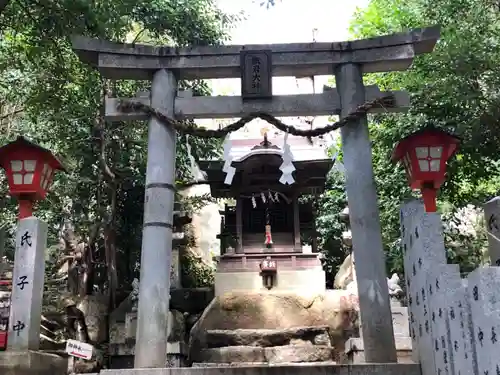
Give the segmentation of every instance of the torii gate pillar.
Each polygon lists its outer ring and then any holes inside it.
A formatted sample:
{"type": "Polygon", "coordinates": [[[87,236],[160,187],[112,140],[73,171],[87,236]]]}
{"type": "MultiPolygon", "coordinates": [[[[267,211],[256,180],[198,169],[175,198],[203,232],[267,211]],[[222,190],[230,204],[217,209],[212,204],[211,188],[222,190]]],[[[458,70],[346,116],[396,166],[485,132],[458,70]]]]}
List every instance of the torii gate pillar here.
{"type": "MultiPolygon", "coordinates": [[[[363,325],[362,333],[366,362],[388,363],[397,361],[397,354],[395,344],[393,327],[390,304],[386,274],[385,256],[383,248],[377,196],[372,163],[372,153],[366,114],[354,122],[341,128],[343,155],[343,161],[346,172],[346,190],[348,201],[353,248],[355,258],[362,260],[356,263],[356,274],[361,322],[368,322],[363,325]]],[[[341,118],[365,102],[365,90],[362,73],[361,66],[352,63],[339,66],[335,73],[336,85],[341,101],[341,118]]]]}
{"type": "MultiPolygon", "coordinates": [[[[160,368],[165,367],[167,348],[167,320],[169,315],[170,283],[174,197],[176,146],[176,134],[174,129],[160,123],[155,117],[150,117],[148,127],[148,144],[143,227],[137,325],[134,365],[135,368],[160,368]]],[[[162,110],[166,115],[174,117],[174,101],[177,91],[177,82],[172,72],[162,69],[154,73],[151,89],[151,101],[153,106],[162,110]]]]}

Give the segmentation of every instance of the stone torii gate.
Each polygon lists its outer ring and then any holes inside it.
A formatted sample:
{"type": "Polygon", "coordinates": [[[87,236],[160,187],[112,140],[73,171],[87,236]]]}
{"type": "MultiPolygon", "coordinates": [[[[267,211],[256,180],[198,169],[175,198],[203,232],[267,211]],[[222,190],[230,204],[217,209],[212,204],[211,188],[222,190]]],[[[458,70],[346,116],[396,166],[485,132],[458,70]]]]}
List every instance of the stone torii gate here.
{"type": "MultiPolygon", "coordinates": [[[[337,114],[344,117],[364,103],[388,94],[382,93],[375,87],[364,87],[363,73],[401,71],[408,69],[416,55],[431,52],[440,36],[439,27],[429,27],[408,32],[348,42],[259,45],[239,45],[177,48],[122,44],[79,37],[73,38],[73,48],[82,61],[98,69],[105,78],[116,79],[152,80],[150,95],[131,99],[151,106],[171,118],[228,118],[241,117],[256,112],[265,112],[277,117],[294,116],[313,116],[337,114]],[[337,88],[318,94],[272,96],[271,81],[272,76],[310,76],[335,74],[337,88]],[[242,96],[193,97],[188,95],[178,95],[178,80],[209,79],[213,78],[242,78],[242,96]],[[250,83],[253,73],[247,63],[258,61],[263,79],[258,88],[250,83]]],[[[170,280],[169,274],[171,259],[176,135],[174,129],[141,112],[124,113],[117,110],[118,98],[108,98],[106,104],[106,116],[109,121],[145,119],[149,120],[148,151],[138,315],[135,355],[135,368],[165,367],[170,280]]],[[[379,214],[366,114],[341,129],[348,201],[350,214],[353,247],[357,261],[357,280],[366,362],[397,362],[387,284],[379,214]]],[[[370,112],[403,111],[409,107],[408,95],[403,92],[394,92],[394,105],[389,108],[372,108],[370,112]]]]}

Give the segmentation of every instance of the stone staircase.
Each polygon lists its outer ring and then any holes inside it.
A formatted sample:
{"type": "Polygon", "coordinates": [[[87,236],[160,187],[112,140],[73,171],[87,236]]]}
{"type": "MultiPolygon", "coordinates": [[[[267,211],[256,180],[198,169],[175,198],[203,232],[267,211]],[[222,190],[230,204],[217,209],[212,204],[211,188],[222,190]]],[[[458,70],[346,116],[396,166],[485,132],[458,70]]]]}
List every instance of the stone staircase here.
{"type": "Polygon", "coordinates": [[[318,364],[335,364],[334,357],[334,349],[331,344],[328,327],[324,326],[293,328],[284,330],[262,329],[214,330],[207,331],[206,340],[208,347],[200,351],[192,367],[238,367],[261,366],[271,366],[293,364],[309,365],[318,364]]]}

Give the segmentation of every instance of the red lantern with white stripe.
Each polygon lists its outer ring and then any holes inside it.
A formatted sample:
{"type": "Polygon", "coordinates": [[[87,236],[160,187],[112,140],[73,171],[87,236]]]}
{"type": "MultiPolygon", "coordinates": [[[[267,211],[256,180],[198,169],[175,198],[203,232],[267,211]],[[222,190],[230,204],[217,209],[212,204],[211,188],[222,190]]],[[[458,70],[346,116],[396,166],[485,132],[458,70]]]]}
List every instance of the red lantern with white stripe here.
{"type": "Polygon", "coordinates": [[[48,190],[52,183],[54,174],[56,170],[65,170],[61,162],[50,151],[27,140],[23,137],[18,137],[16,140],[0,148],[0,166],[5,169],[9,186],[10,194],[18,199],[19,205],[19,219],[32,216],[32,208],[34,201],[43,200],[46,196],[48,190]]]}
{"type": "Polygon", "coordinates": [[[411,189],[420,190],[424,201],[426,212],[436,212],[436,201],[437,191],[446,179],[446,170],[447,162],[458,149],[459,142],[458,138],[444,131],[434,128],[428,128],[416,132],[405,138],[400,141],[395,148],[391,159],[396,162],[401,161],[405,168],[411,189]]]}

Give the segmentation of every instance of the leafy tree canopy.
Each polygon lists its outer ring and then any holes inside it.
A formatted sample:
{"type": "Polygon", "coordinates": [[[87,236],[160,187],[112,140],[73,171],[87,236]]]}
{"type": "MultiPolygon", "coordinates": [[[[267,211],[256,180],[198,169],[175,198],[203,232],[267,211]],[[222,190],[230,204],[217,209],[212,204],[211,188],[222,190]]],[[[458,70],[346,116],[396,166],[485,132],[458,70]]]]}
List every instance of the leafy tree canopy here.
{"type": "MultiPolygon", "coordinates": [[[[403,200],[411,196],[402,167],[391,164],[390,156],[394,146],[401,138],[427,125],[432,125],[452,132],[461,138],[460,150],[448,166],[448,181],[440,190],[439,205],[446,218],[457,220],[456,211],[470,203],[479,206],[498,193],[500,174],[497,148],[500,140],[499,123],[499,104],[500,70],[498,66],[500,17],[497,3],[479,0],[404,0],[372,0],[366,8],[358,11],[351,23],[350,31],[353,39],[365,38],[438,24],[442,26],[442,36],[433,53],[417,57],[409,71],[375,74],[365,77],[365,84],[376,84],[382,89],[388,90],[403,89],[410,92],[413,106],[407,114],[385,114],[371,118],[370,126],[373,151],[373,161],[378,191],[384,243],[388,254],[388,271],[402,272],[402,261],[399,246],[398,208],[403,200]]],[[[483,258],[485,235],[480,230],[472,235],[465,230],[450,230],[446,233],[449,259],[460,264],[464,273],[473,269],[483,258]]],[[[327,237],[338,238],[338,230],[334,229],[338,226],[338,219],[330,214],[319,219],[327,237]]],[[[326,195],[326,208],[344,196],[340,189],[331,189],[326,195]]],[[[338,176],[332,176],[332,186],[338,186],[338,176]]],[[[327,250],[335,254],[339,251],[326,246],[327,250]]],[[[483,223],[475,222],[475,227],[481,227],[483,223]]]]}
{"type": "MultiPolygon", "coordinates": [[[[214,0],[147,0],[139,2],[130,0],[97,2],[84,0],[14,0],[0,3],[0,144],[4,144],[19,135],[23,135],[62,156],[70,173],[57,175],[54,186],[46,201],[40,202],[36,215],[50,224],[49,244],[57,244],[68,220],[75,228],[78,241],[83,241],[91,251],[90,264],[95,266],[94,285],[104,288],[110,279],[106,259],[118,259],[116,280],[128,287],[136,272],[139,258],[147,139],[147,126],[143,123],[106,123],[102,116],[102,104],[105,95],[129,97],[137,91],[147,89],[148,82],[111,81],[102,78],[96,71],[81,63],[71,49],[69,37],[75,34],[121,42],[179,45],[206,45],[222,43],[228,39],[227,32],[236,18],[225,14],[218,9],[214,0]]],[[[0,186],[4,198],[1,214],[2,224],[12,231],[17,210],[15,201],[8,196],[6,181],[2,180],[0,186]]],[[[185,138],[179,137],[177,152],[177,180],[190,179],[185,138]]],[[[218,142],[189,138],[191,148],[196,151],[195,156],[207,157],[218,151],[218,142]]],[[[181,86],[190,86],[200,94],[207,94],[207,86],[202,82],[180,82],[181,86]]],[[[60,247],[54,254],[59,255],[60,247]]]]}

